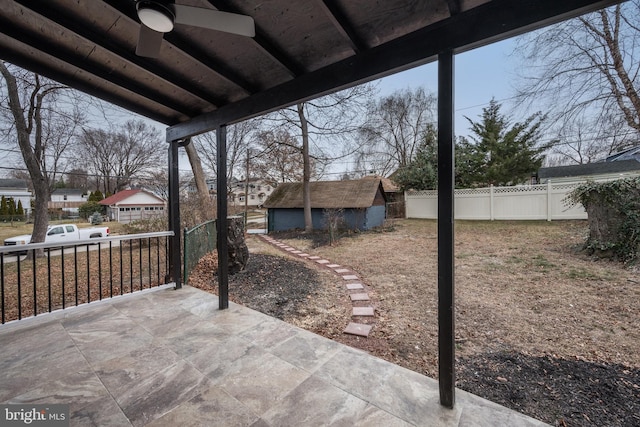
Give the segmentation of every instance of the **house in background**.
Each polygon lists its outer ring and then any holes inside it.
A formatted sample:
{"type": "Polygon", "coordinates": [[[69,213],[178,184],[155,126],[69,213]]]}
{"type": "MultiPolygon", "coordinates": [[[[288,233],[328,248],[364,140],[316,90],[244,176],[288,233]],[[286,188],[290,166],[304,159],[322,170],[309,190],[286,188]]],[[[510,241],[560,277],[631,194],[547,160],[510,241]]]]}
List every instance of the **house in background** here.
{"type": "MultiPolygon", "coordinates": [[[[386,197],[380,179],[362,179],[358,180],[332,181],[319,181],[310,183],[310,189],[313,229],[327,229],[325,210],[342,210],[344,226],[349,229],[366,230],[383,225],[385,218],[385,211],[386,197]]],[[[301,229],[305,228],[303,208],[302,183],[280,183],[263,205],[268,211],[268,231],[280,231],[294,229],[301,229]]]]}
{"type": "Polygon", "coordinates": [[[574,165],[551,167],[540,168],[534,180],[540,184],[545,184],[550,181],[554,183],[570,182],[590,180],[598,181],[636,177],[640,175],[640,147],[634,147],[634,148],[614,154],[601,161],[591,163],[574,165]]]}
{"type": "Polygon", "coordinates": [[[57,188],[51,194],[51,199],[47,206],[51,210],[61,211],[69,216],[78,215],[79,206],[87,202],[88,196],[87,192],[81,189],[63,188],[57,188]]]}
{"type": "Polygon", "coordinates": [[[265,202],[273,192],[275,188],[273,183],[261,178],[249,178],[249,181],[243,180],[239,180],[232,182],[229,194],[229,202],[238,205],[245,205],[245,195],[246,197],[246,202],[248,207],[262,207],[265,202]]]}
{"type": "Polygon", "coordinates": [[[156,217],[160,217],[165,215],[166,201],[150,192],[139,189],[131,189],[129,190],[123,190],[98,202],[102,205],[106,206],[108,219],[126,224],[138,220],[150,219],[156,217]]]}
{"type": "Polygon", "coordinates": [[[25,215],[29,216],[31,209],[31,203],[32,193],[30,192],[26,181],[21,179],[0,179],[0,197],[4,196],[6,200],[12,197],[17,207],[19,201],[21,202],[25,215]]]}

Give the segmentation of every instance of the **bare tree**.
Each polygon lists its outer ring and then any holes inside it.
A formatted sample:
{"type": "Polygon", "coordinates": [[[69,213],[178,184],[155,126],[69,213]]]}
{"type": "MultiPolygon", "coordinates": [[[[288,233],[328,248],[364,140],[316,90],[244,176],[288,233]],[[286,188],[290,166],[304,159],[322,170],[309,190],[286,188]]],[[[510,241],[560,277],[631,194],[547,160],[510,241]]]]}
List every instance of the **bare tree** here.
{"type": "Polygon", "coordinates": [[[311,160],[315,159],[317,167],[321,167],[336,159],[344,158],[353,154],[358,150],[355,137],[364,120],[365,107],[377,89],[372,84],[365,84],[332,94],[310,101],[299,103],[294,106],[280,110],[269,115],[267,119],[272,125],[271,129],[288,129],[290,133],[299,135],[303,164],[303,192],[305,227],[305,232],[313,230],[310,199],[309,183],[313,174],[311,160]]]}
{"type": "MultiPolygon", "coordinates": [[[[286,182],[298,182],[303,180],[303,165],[302,150],[299,145],[299,141],[285,129],[276,129],[262,132],[257,136],[255,144],[256,154],[251,160],[251,167],[254,173],[275,183],[286,182]]],[[[311,169],[313,170],[313,159],[310,159],[311,169]]]]}
{"type": "Polygon", "coordinates": [[[637,142],[640,125],[640,98],[639,94],[640,78],[640,0],[633,0],[555,25],[519,38],[514,52],[521,57],[523,63],[518,95],[523,106],[530,106],[535,103],[535,110],[544,108],[564,137],[569,149],[564,152],[568,159],[580,162],[611,152],[637,142]],[[620,121],[616,118],[622,118],[625,129],[620,129],[620,121]],[[585,140],[598,140],[585,144],[585,140]]]}
{"type": "Polygon", "coordinates": [[[5,84],[1,87],[3,94],[0,104],[2,118],[5,124],[4,133],[13,134],[16,139],[32,183],[35,197],[34,214],[34,226],[31,242],[43,242],[48,224],[48,213],[47,208],[53,186],[64,171],[63,157],[83,119],[78,102],[63,103],[74,93],[67,87],[44,78],[36,74],[24,71],[0,61],[0,70],[5,84]]]}
{"type": "Polygon", "coordinates": [[[84,129],[78,140],[80,158],[89,163],[87,166],[102,183],[103,192],[108,195],[121,190],[132,183],[135,178],[144,179],[146,174],[151,174],[161,166],[165,157],[165,151],[158,148],[162,146],[160,132],[155,128],[142,121],[126,121],[122,127],[109,131],[101,129],[84,129]]]}
{"type": "MultiPolygon", "coordinates": [[[[231,183],[235,177],[242,173],[241,171],[244,167],[244,161],[247,150],[251,145],[253,140],[260,129],[260,119],[253,119],[228,126],[227,131],[227,182],[231,183]]],[[[201,153],[205,167],[217,178],[217,149],[215,132],[210,132],[197,136],[194,140],[199,153],[201,153]]]]}
{"type": "Polygon", "coordinates": [[[360,131],[361,144],[356,166],[357,170],[371,171],[384,176],[388,175],[401,167],[405,167],[414,159],[420,144],[428,130],[429,125],[435,121],[436,97],[421,86],[416,88],[400,90],[372,102],[368,105],[367,121],[360,131]]]}

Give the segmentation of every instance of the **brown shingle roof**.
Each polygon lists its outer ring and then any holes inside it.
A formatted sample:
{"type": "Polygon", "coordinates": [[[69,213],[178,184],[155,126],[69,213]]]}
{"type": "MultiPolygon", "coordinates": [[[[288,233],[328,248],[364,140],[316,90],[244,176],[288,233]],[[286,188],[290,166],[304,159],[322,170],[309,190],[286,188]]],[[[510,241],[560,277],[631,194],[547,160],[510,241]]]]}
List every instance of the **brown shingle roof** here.
{"type": "MultiPolygon", "coordinates": [[[[376,194],[379,189],[383,193],[380,180],[367,179],[359,180],[333,181],[319,181],[310,183],[311,203],[312,208],[330,209],[353,208],[367,208],[373,205],[376,194]]],[[[267,208],[303,208],[303,199],[302,195],[303,183],[280,183],[263,205],[267,208]]]]}

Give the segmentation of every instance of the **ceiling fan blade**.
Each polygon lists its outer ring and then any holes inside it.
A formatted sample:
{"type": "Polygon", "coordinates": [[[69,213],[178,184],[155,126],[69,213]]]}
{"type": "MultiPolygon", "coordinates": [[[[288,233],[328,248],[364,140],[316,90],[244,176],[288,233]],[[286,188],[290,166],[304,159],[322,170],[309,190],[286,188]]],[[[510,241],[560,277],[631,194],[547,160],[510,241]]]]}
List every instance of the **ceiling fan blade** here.
{"type": "Polygon", "coordinates": [[[182,24],[226,32],[239,35],[251,37],[255,37],[255,27],[253,18],[249,16],[202,8],[180,5],[175,5],[176,24],[182,24]]]}
{"type": "Polygon", "coordinates": [[[138,42],[136,49],[136,55],[146,57],[155,58],[159,56],[160,49],[164,33],[153,30],[141,23],[138,42]]]}

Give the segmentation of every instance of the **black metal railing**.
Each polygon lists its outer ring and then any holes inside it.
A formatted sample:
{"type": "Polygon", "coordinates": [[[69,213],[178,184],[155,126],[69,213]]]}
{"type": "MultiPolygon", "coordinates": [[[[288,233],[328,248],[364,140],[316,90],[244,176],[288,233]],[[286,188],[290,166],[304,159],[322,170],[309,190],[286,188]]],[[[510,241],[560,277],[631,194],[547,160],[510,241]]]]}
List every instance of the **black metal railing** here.
{"type": "Polygon", "coordinates": [[[72,243],[44,243],[14,246],[0,246],[0,308],[2,325],[7,322],[115,296],[169,283],[171,269],[169,262],[170,241],[174,232],[161,232],[117,236],[79,241],[72,243]]]}

